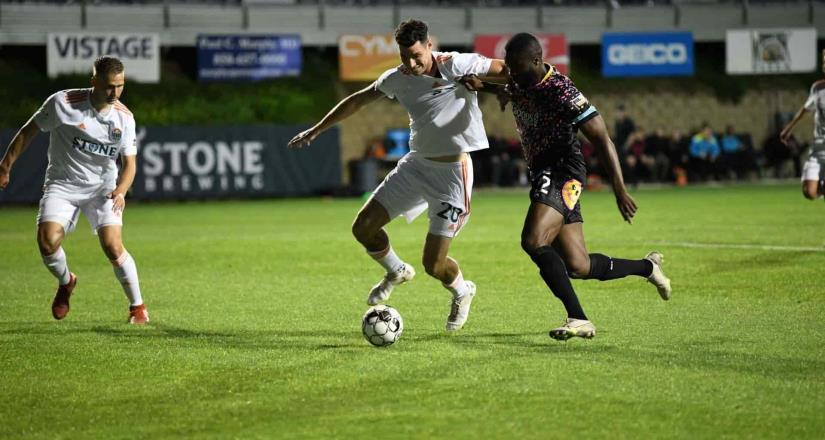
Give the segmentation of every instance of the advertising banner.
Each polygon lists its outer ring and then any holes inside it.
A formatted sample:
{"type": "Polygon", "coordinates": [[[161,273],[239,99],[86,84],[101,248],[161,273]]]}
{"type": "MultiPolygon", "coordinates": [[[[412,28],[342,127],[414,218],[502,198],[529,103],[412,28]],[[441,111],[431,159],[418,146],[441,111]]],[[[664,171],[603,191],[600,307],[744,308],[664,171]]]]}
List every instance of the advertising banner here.
{"type": "Polygon", "coordinates": [[[102,55],[110,55],[117,56],[123,63],[125,67],[127,80],[150,83],[158,83],[160,79],[160,63],[159,38],[158,34],[136,33],[112,33],[75,32],[71,33],[48,33],[47,38],[47,71],[50,78],[62,74],[83,73],[91,75],[91,68],[96,58],[102,55]]]}
{"type": "MultiPolygon", "coordinates": [[[[332,190],[341,185],[341,169],[338,128],[331,128],[313,141],[312,148],[289,149],[285,146],[291,138],[309,126],[286,126],[253,125],[249,126],[200,127],[194,126],[138,127],[138,160],[136,177],[129,197],[145,200],[183,200],[190,199],[312,195],[332,190]]],[[[5,191],[0,191],[0,202],[37,202],[41,196],[47,161],[48,135],[40,134],[13,166],[10,184],[5,191]]],[[[16,132],[12,130],[5,130],[0,133],[0,142],[6,146],[16,132]]],[[[0,157],[5,148],[0,146],[0,157]]]]}
{"type": "MultiPolygon", "coordinates": [[[[554,65],[561,73],[568,74],[570,62],[568,48],[568,43],[564,34],[534,34],[541,44],[545,61],[550,64],[554,65]]],[[[487,34],[485,35],[476,35],[474,39],[474,52],[478,53],[490,58],[504,59],[505,53],[505,46],[512,35],[506,34],[487,34]]]]}
{"type": "Polygon", "coordinates": [[[375,34],[365,35],[342,35],[339,39],[339,65],[340,79],[347,81],[372,81],[376,79],[385,71],[401,64],[399,57],[399,50],[392,34],[379,35],[375,34]]]}
{"type": "Polygon", "coordinates": [[[730,74],[776,74],[802,72],[811,72],[817,69],[817,33],[815,28],[797,28],[793,29],[762,29],[728,30],[726,34],[726,71],[730,74]]]}
{"type": "Polygon", "coordinates": [[[301,35],[199,35],[197,39],[198,77],[200,81],[253,81],[272,78],[299,76],[302,68],[301,35]]]}
{"type": "Polygon", "coordinates": [[[688,32],[665,32],[663,33],[604,33],[602,37],[602,72],[604,77],[673,76],[689,76],[694,74],[694,45],[692,33],[688,32]]]}

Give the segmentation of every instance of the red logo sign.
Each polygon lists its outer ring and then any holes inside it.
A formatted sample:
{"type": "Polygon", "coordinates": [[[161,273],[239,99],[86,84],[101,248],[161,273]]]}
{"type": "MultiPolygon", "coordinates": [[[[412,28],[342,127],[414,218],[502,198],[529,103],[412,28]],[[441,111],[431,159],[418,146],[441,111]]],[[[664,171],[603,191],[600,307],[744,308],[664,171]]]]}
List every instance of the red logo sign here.
{"type": "MultiPolygon", "coordinates": [[[[555,66],[562,74],[568,74],[569,68],[569,61],[568,46],[565,34],[534,34],[541,44],[545,61],[555,66]]],[[[504,59],[505,51],[505,45],[512,35],[500,34],[490,34],[486,35],[476,35],[474,42],[474,52],[491,58],[504,59]]]]}

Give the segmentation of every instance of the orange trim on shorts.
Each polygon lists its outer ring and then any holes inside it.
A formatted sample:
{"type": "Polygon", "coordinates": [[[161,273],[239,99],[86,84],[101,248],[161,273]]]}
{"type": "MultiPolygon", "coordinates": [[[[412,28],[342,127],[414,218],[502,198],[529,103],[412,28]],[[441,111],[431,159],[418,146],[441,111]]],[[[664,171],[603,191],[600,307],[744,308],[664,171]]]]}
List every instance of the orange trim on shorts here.
{"type": "Polygon", "coordinates": [[[462,169],[462,178],[464,193],[464,197],[466,212],[462,213],[460,217],[459,228],[463,226],[466,222],[466,219],[469,215],[471,211],[471,202],[468,190],[468,173],[467,160],[466,158],[461,161],[462,169]]]}

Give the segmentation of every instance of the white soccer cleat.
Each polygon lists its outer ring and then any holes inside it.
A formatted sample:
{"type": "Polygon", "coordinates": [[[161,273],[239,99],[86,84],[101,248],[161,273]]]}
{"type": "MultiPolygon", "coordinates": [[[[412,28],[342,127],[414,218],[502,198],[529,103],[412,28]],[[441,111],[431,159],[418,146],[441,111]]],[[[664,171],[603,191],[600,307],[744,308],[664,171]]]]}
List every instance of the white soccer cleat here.
{"type": "Polygon", "coordinates": [[[670,300],[672,290],[670,279],[666,277],[662,270],[663,256],[660,252],[652,251],[645,256],[644,258],[651,262],[653,265],[652,273],[647,280],[656,287],[659,294],[663,300],[670,300]]]}
{"type": "Polygon", "coordinates": [[[446,330],[451,332],[461,329],[467,320],[470,310],[471,304],[476,293],[476,285],[471,281],[465,281],[468,288],[468,292],[460,297],[452,299],[450,313],[447,320],[446,326],[446,330]]]}
{"type": "Polygon", "coordinates": [[[389,298],[392,291],[395,286],[412,280],[415,275],[415,271],[411,265],[404,264],[396,271],[392,273],[387,273],[382,280],[371,289],[367,301],[369,305],[373,306],[385,301],[389,298]]]}
{"type": "Polygon", "coordinates": [[[549,332],[550,337],[557,340],[566,340],[575,337],[580,337],[588,339],[593,338],[596,334],[595,326],[588,320],[582,320],[570,318],[567,318],[564,324],[560,327],[554,329],[549,332]]]}

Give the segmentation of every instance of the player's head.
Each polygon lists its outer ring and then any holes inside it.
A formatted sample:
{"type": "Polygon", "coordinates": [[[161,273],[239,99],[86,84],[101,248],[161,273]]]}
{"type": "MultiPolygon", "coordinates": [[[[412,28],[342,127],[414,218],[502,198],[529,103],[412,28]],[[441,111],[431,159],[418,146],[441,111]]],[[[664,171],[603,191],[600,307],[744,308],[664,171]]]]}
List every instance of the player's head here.
{"type": "Polygon", "coordinates": [[[428,27],[426,23],[422,21],[414,19],[410,19],[400,23],[395,31],[395,39],[399,47],[399,51],[402,64],[408,68],[415,75],[421,75],[429,72],[432,67],[432,43],[428,34],[428,27]]]}
{"type": "Polygon", "coordinates": [[[541,81],[542,77],[545,73],[543,63],[543,55],[541,45],[537,39],[532,35],[528,33],[520,33],[513,36],[508,42],[505,47],[505,60],[510,76],[515,83],[522,87],[529,87],[541,81]]]}
{"type": "Polygon", "coordinates": [[[93,65],[91,82],[93,89],[92,95],[93,99],[99,103],[106,102],[111,104],[118,100],[123,90],[125,82],[125,70],[124,66],[120,60],[113,56],[105,55],[97,58],[93,65]]]}

